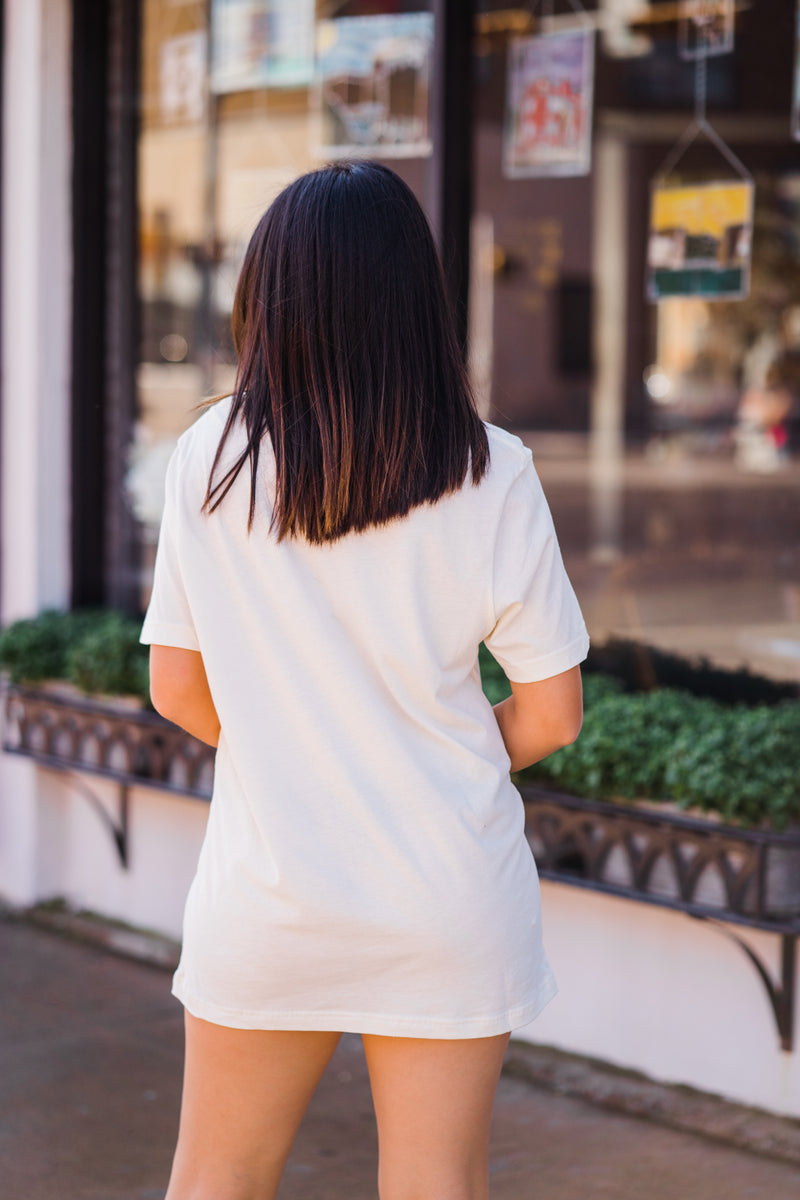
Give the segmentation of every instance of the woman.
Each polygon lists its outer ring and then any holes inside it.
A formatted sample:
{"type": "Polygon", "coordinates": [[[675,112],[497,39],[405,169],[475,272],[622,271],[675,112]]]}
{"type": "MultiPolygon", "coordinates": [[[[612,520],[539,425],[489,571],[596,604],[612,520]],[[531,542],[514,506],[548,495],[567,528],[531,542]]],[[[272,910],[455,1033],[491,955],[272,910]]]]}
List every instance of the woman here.
{"type": "Polygon", "coordinates": [[[186,1008],[186,1062],[180,1133],[167,1200],[263,1200],[274,1196],[301,1117],[342,1031],[362,1033],[379,1129],[381,1200],[480,1200],[488,1195],[488,1131],[508,1031],[532,1020],[556,991],[542,948],[537,874],[523,831],[523,808],[508,776],[577,737],[582,714],[579,666],[589,644],[529,453],[517,439],[482,423],[476,414],[447,311],[440,266],[423,213],[406,184],[381,164],[338,163],[294,181],[272,204],[252,236],[238,285],[232,320],[239,363],[234,396],[211,407],[180,440],[169,468],[153,595],[141,639],[151,644],[151,692],[157,711],[219,749],[208,830],[186,906],[183,953],[173,989],[186,1008]],[[484,640],[512,681],[512,696],[492,711],[480,688],[476,652],[484,640]]]}

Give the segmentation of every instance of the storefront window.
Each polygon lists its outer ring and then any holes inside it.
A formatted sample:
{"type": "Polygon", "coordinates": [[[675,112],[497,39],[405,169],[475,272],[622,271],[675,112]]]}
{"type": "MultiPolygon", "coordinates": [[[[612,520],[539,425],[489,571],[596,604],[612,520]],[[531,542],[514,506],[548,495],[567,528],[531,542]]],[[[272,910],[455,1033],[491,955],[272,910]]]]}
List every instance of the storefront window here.
{"type": "MultiPolygon", "coordinates": [[[[646,298],[650,184],[698,107],[697,67],[682,58],[675,4],[586,4],[587,19],[569,1],[512,7],[500,0],[475,4],[473,223],[469,359],[482,412],[530,443],[554,512],[562,545],[594,638],[623,636],[781,677],[800,679],[800,144],[792,138],[795,9],[783,0],[736,7],[733,50],[708,60],[703,97],[708,119],[755,181],[750,288],[742,298],[646,298]],[[580,75],[515,81],[518,109],[509,118],[510,77],[541,61],[540,51],[511,50],[516,39],[585,30],[600,12],[594,37],[580,42],[580,75]],[[536,130],[551,141],[549,166],[540,171],[536,130]],[[593,107],[584,102],[592,71],[593,107]]],[[[244,244],[268,202],[295,175],[358,146],[394,165],[426,202],[430,61],[420,49],[432,32],[431,6],[418,0],[141,0],[141,130],[138,149],[140,361],[126,492],[141,529],[140,602],[148,597],[166,459],[203,398],[230,390],[235,372],[228,318],[244,244]],[[374,23],[348,27],[330,23],[351,17],[374,23]]],[[[731,179],[731,163],[702,135],[674,175],[685,182],[731,179]]]]}
{"type": "MultiPolygon", "coordinates": [[[[731,667],[744,666],[779,678],[800,680],[800,287],[798,283],[800,146],[791,139],[795,6],[774,2],[736,11],[735,48],[706,62],[703,98],[710,122],[755,180],[750,288],[743,299],[677,298],[653,303],[646,298],[648,225],[652,181],[696,113],[698,72],[694,62],[681,60],[675,4],[624,6],[606,2],[596,43],[591,170],[509,177],[502,149],[508,126],[509,40],[575,28],[574,6],[539,8],[504,14],[505,4],[487,4],[494,18],[477,47],[476,208],[492,244],[479,285],[491,294],[489,347],[491,418],[519,431],[531,447],[555,516],[560,540],[595,642],[620,636],[731,667]]],[[[669,177],[672,184],[740,180],[736,170],[710,139],[700,135],[669,177]]],[[[552,80],[531,78],[527,117],[531,128],[544,129],[539,113],[548,86],[556,114],[565,81],[554,71],[552,80]]]]}
{"type": "Polygon", "coordinates": [[[194,419],[202,399],[231,391],[236,370],[229,319],[237,275],[247,241],[263,211],[288,181],[330,158],[378,141],[374,156],[390,160],[424,199],[425,162],[431,146],[428,116],[429,65],[432,22],[425,3],[326,3],[303,0],[143,0],[141,126],[138,153],[139,267],[141,354],[136,381],[138,410],[129,457],[127,492],[142,533],[142,604],[147,602],[162,502],[164,469],[177,437],[194,419]]]}

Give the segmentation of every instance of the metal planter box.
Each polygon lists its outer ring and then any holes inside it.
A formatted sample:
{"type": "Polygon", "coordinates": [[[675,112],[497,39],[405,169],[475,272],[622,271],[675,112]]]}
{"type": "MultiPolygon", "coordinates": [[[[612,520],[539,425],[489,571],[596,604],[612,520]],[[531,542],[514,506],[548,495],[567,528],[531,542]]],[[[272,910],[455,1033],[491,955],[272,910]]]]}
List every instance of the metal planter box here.
{"type": "Polygon", "coordinates": [[[600,802],[524,785],[528,834],[541,876],[706,916],[782,931],[800,932],[800,829],[741,828],[723,823],[719,818],[689,816],[669,804],[642,805],[600,802]]]}
{"type": "Polygon", "coordinates": [[[107,699],[86,698],[70,693],[12,685],[6,689],[3,749],[8,752],[27,756],[48,767],[101,775],[125,785],[147,786],[206,799],[210,797],[213,778],[214,749],[200,742],[153,712],[132,708],[128,703],[107,699]]]}

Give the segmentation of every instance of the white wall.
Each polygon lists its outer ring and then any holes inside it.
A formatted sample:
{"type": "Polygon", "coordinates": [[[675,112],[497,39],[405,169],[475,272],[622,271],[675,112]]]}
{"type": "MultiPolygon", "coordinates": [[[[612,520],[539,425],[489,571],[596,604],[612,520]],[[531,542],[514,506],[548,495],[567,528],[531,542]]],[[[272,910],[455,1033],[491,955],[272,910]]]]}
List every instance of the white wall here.
{"type": "Polygon", "coordinates": [[[71,234],[70,227],[71,136],[70,131],[70,12],[68,0],[6,0],[3,187],[2,470],[3,565],[0,601],[3,622],[32,613],[44,605],[64,605],[69,593],[69,423],[71,234]]]}
{"type": "MultiPolygon", "coordinates": [[[[69,596],[69,421],[71,236],[70,223],[71,116],[69,0],[5,0],[2,193],[2,430],[0,438],[0,544],[3,550],[0,577],[0,620],[3,624],[48,606],[65,607],[69,596]]],[[[40,819],[35,767],[3,756],[0,762],[0,894],[18,904],[35,897],[35,855],[40,819]]]]}
{"type": "MultiPolygon", "coordinates": [[[[800,961],[795,986],[795,1048],[792,1054],[780,1050],[777,1029],[764,986],[743,950],[714,925],[677,912],[545,880],[542,884],[543,924],[546,949],[558,981],[560,992],[535,1022],[514,1035],[641,1072],[659,1081],[682,1083],[781,1114],[800,1117],[800,961]]],[[[780,978],[780,940],[778,936],[730,925],[760,956],[777,982],[780,978]]]]}
{"type": "Polygon", "coordinates": [[[121,865],[111,834],[85,794],[89,789],[113,818],[118,818],[119,786],[112,781],[90,775],[39,770],[40,835],[36,847],[36,890],[38,899],[63,898],[75,909],[86,909],[129,924],[180,939],[184,903],[195,870],[207,820],[208,803],[147,788],[129,788],[128,868],[121,865]]]}

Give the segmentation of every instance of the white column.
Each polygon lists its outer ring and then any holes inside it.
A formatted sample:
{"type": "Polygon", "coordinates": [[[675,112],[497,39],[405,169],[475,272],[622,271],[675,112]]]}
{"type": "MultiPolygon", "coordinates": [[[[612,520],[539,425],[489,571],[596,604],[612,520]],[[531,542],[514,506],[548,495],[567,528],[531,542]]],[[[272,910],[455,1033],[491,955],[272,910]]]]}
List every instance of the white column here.
{"type": "MultiPolygon", "coordinates": [[[[2,191],[2,434],[0,440],[0,620],[4,625],[18,617],[33,615],[45,607],[66,607],[70,588],[70,323],[71,234],[70,223],[71,121],[71,25],[69,0],[5,0],[2,191]]],[[[31,763],[4,756],[0,758],[0,895],[21,905],[36,898],[39,833],[36,770],[31,763]]]]}
{"type": "Polygon", "coordinates": [[[599,135],[594,154],[594,194],[593,267],[595,302],[594,333],[595,378],[591,401],[590,441],[592,517],[592,556],[599,561],[611,562],[621,553],[621,537],[623,488],[628,264],[627,239],[627,147],[619,137],[606,133],[599,135]]]}
{"type": "Polygon", "coordinates": [[[70,514],[69,491],[70,421],[69,417],[71,236],[70,224],[71,116],[70,57],[71,29],[69,0],[6,0],[3,116],[2,329],[2,576],[0,591],[0,617],[3,623],[38,612],[42,607],[67,605],[70,585],[70,514]]]}
{"type": "Polygon", "coordinates": [[[468,332],[469,374],[479,414],[483,420],[491,420],[492,407],[491,396],[494,338],[494,220],[490,214],[474,214],[471,224],[469,307],[468,332]]]}

